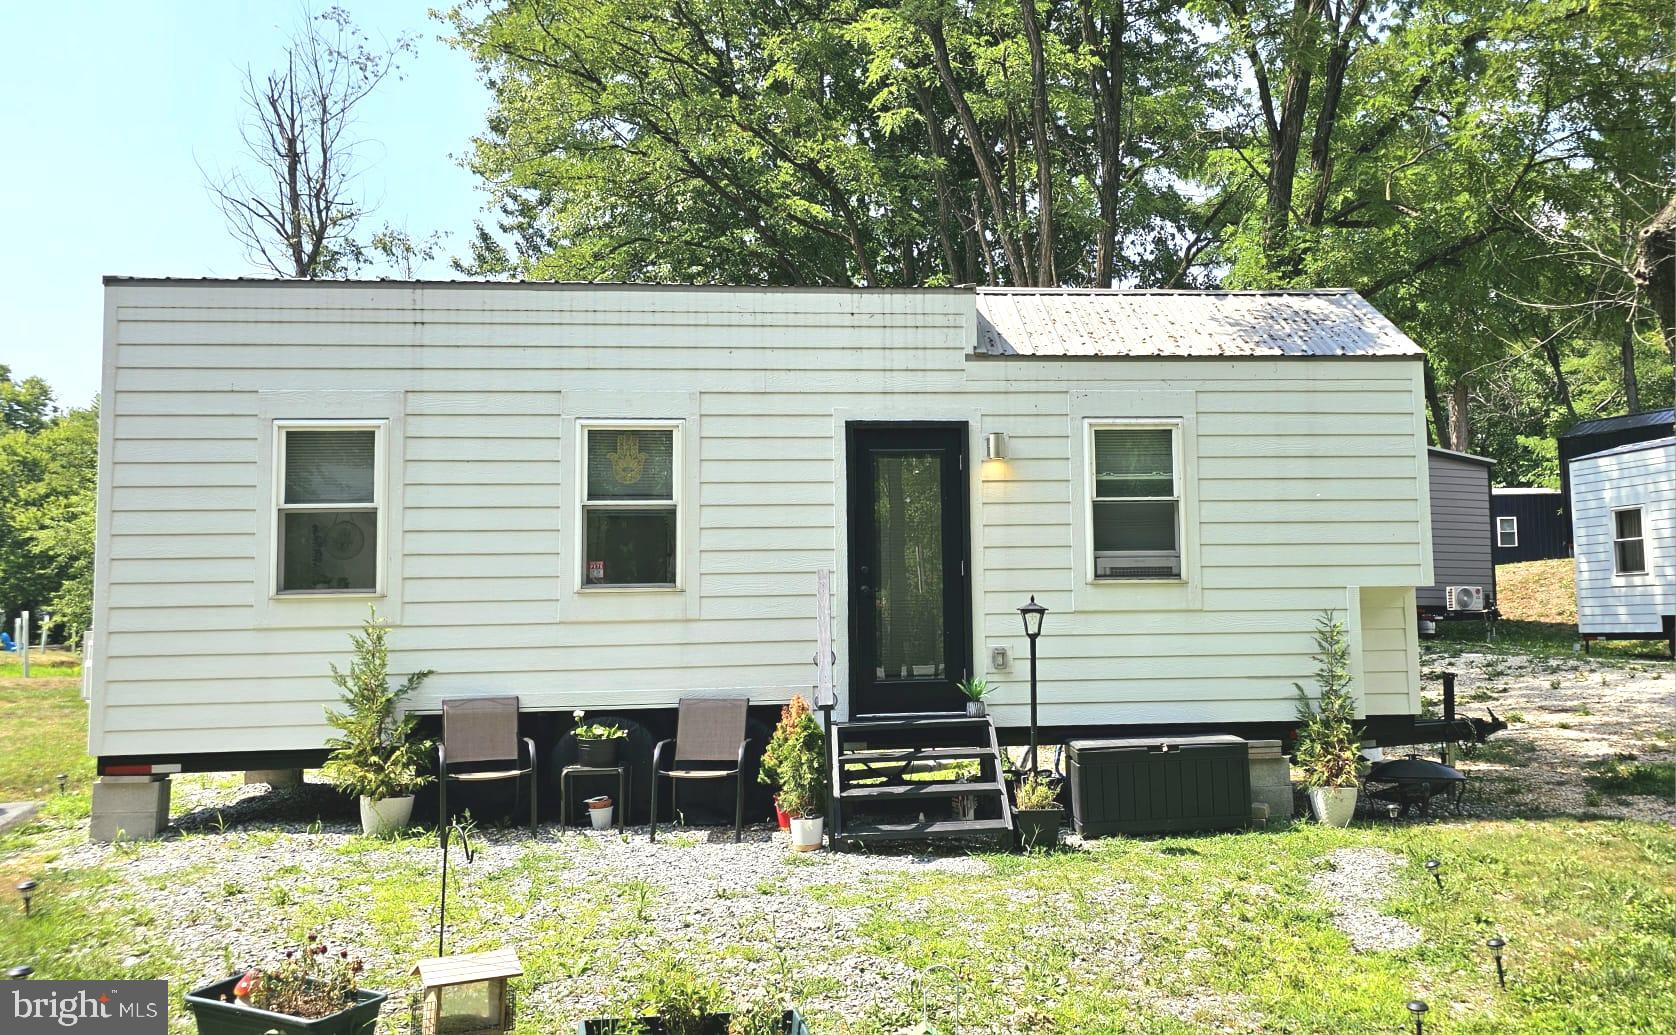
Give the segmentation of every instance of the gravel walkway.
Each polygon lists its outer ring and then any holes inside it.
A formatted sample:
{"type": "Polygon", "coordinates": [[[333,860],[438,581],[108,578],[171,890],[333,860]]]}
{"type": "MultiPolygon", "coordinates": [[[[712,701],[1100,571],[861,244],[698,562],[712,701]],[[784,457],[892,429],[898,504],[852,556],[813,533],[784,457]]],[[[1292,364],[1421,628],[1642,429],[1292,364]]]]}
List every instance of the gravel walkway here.
{"type": "Polygon", "coordinates": [[[1676,666],[1668,661],[1622,662],[1466,653],[1425,657],[1426,700],[1435,713],[1441,713],[1440,672],[1457,671],[1457,709],[1461,715],[1484,715],[1486,707],[1511,724],[1483,745],[1463,752],[1458,765],[1471,779],[1464,811],[1475,816],[1498,817],[1561,814],[1676,822],[1676,788],[1664,796],[1598,794],[1589,785],[1590,766],[1615,757],[1631,757],[1644,762],[1676,761],[1676,666]]]}
{"type": "Polygon", "coordinates": [[[1310,878],[1311,886],[1333,904],[1333,924],[1349,937],[1356,952],[1366,952],[1410,948],[1422,942],[1422,931],[1407,922],[1380,912],[1378,906],[1394,891],[1397,873],[1404,861],[1392,852],[1379,848],[1340,848],[1326,858],[1327,867],[1310,878]]]}

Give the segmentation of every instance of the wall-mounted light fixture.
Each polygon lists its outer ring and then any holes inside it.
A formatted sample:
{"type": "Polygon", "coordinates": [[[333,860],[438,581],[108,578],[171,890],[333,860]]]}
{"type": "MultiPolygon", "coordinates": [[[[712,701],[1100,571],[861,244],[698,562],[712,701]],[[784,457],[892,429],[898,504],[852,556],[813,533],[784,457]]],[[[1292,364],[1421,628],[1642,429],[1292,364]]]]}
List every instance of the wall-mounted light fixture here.
{"type": "Polygon", "coordinates": [[[1007,437],[1004,432],[989,432],[985,438],[985,461],[1005,460],[1008,458],[1008,446],[1007,437]]]}

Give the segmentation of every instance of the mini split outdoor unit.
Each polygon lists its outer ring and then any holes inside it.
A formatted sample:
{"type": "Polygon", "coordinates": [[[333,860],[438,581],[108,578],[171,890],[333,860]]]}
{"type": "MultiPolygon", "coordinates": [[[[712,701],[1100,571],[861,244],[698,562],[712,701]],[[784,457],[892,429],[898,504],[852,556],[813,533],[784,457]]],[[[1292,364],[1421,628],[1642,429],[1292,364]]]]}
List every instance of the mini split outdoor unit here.
{"type": "Polygon", "coordinates": [[[1446,606],[1448,611],[1475,612],[1485,610],[1485,599],[1483,586],[1447,586],[1445,598],[1446,606]]]}

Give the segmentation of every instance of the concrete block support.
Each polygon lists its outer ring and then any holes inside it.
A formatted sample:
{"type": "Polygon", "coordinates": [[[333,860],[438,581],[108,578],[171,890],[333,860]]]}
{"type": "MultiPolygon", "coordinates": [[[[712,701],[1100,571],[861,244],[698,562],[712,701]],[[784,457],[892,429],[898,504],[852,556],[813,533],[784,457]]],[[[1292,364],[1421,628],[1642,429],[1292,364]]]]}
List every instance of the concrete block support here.
{"type": "Polygon", "coordinates": [[[1282,754],[1280,740],[1249,740],[1250,787],[1253,802],[1267,805],[1269,822],[1291,819],[1293,813],[1293,793],[1288,759],[1282,754]]]}
{"type": "Polygon", "coordinates": [[[93,786],[90,841],[106,843],[118,840],[148,840],[157,838],[168,825],[171,785],[169,778],[163,775],[143,776],[106,776],[99,779],[93,786]]]}
{"type": "Polygon", "coordinates": [[[275,789],[298,786],[303,783],[303,769],[247,770],[244,775],[245,785],[266,784],[275,789]]]}

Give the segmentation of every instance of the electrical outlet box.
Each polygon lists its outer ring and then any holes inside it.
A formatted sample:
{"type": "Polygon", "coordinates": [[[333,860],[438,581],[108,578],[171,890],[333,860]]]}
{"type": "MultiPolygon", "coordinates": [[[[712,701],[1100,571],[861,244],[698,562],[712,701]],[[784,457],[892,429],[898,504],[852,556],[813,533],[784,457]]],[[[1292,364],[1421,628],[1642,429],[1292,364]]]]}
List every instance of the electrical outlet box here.
{"type": "Polygon", "coordinates": [[[993,645],[989,648],[991,667],[992,671],[1007,671],[1010,666],[1010,649],[1005,645],[993,645]]]}

